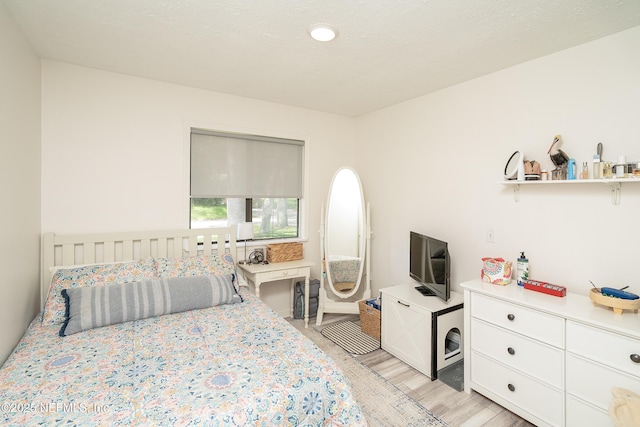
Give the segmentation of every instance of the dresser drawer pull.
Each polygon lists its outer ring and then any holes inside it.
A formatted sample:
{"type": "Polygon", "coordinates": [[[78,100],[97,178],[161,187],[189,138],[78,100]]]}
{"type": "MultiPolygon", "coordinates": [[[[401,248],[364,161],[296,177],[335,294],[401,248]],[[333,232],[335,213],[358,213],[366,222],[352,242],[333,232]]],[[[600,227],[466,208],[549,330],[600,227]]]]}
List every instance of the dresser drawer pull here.
{"type": "Polygon", "coordinates": [[[398,300],[397,302],[402,305],[406,307],[410,307],[410,305],[402,302],[398,300]]]}
{"type": "Polygon", "coordinates": [[[515,350],[511,347],[508,347],[507,351],[510,355],[514,355],[515,354],[515,350]]]}
{"type": "Polygon", "coordinates": [[[515,319],[515,315],[510,313],[510,314],[507,315],[508,320],[513,321],[515,319]]]}
{"type": "Polygon", "coordinates": [[[631,353],[630,358],[634,363],[640,363],[640,355],[638,354],[632,354],[631,353]]]}
{"type": "Polygon", "coordinates": [[[507,386],[510,391],[513,392],[515,391],[515,386],[511,384],[507,384],[509,385],[507,386]]]}
{"type": "Polygon", "coordinates": [[[287,271],[283,271],[285,272],[282,272],[283,277],[284,276],[288,275],[289,272],[287,271]]]}

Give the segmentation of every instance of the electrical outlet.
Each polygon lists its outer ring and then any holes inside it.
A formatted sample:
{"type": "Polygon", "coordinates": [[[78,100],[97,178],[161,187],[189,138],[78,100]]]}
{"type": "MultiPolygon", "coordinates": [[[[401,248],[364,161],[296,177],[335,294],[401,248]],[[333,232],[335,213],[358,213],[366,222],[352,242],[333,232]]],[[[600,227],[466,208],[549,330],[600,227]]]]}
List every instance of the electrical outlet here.
{"type": "Polygon", "coordinates": [[[486,241],[489,243],[495,243],[495,233],[493,229],[487,229],[486,236],[486,241]]]}

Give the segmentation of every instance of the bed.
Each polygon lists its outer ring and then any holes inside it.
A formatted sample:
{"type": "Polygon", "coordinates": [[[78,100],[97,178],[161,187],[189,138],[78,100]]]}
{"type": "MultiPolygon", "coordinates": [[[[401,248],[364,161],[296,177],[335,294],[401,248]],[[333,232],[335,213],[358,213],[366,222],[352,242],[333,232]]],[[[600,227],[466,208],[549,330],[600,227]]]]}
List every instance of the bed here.
{"type": "Polygon", "coordinates": [[[332,359],[264,304],[243,286],[235,272],[235,229],[215,229],[70,236],[44,234],[42,246],[42,282],[43,310],[34,320],[0,371],[0,425],[177,425],[181,426],[290,425],[367,425],[348,382],[332,359]]]}

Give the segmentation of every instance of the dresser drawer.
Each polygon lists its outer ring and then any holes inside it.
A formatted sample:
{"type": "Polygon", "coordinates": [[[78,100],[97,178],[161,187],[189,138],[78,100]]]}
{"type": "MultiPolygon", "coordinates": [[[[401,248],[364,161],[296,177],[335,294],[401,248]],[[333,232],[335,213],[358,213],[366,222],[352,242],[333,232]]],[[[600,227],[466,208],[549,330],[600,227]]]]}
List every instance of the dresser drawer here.
{"type": "Polygon", "coordinates": [[[471,296],[471,315],[475,317],[497,325],[512,331],[517,332],[530,337],[560,348],[564,348],[564,318],[551,315],[483,295],[474,293],[471,296]]]}
{"type": "Polygon", "coordinates": [[[563,425],[563,410],[564,396],[562,392],[487,358],[479,353],[472,352],[471,371],[471,381],[528,412],[533,414],[541,420],[551,425],[558,426],[563,425]]]}
{"type": "Polygon", "coordinates": [[[500,362],[514,369],[520,370],[533,377],[550,384],[559,389],[563,387],[563,368],[564,352],[560,349],[542,343],[477,319],[472,319],[471,326],[471,345],[473,349],[484,354],[493,360],[500,362]]]}
{"type": "Polygon", "coordinates": [[[568,395],[566,401],[566,409],[567,417],[565,427],[615,427],[607,411],[605,411],[588,404],[573,396],[568,395]]]}
{"type": "Polygon", "coordinates": [[[581,355],[585,357],[631,374],[640,377],[640,341],[635,339],[623,336],[594,327],[589,326],[573,321],[567,321],[567,350],[581,355]],[[637,362],[632,361],[632,354],[634,359],[639,361],[637,362]]]}
{"type": "Polygon", "coordinates": [[[613,397],[611,392],[612,388],[617,387],[627,389],[640,394],[640,379],[617,370],[609,368],[571,353],[567,353],[566,360],[566,389],[567,393],[574,395],[598,407],[603,410],[608,411],[609,405],[613,397]]]}
{"type": "Polygon", "coordinates": [[[305,275],[305,271],[301,271],[297,268],[274,271],[266,273],[262,273],[263,280],[275,280],[280,278],[283,279],[300,277],[305,275]]]}

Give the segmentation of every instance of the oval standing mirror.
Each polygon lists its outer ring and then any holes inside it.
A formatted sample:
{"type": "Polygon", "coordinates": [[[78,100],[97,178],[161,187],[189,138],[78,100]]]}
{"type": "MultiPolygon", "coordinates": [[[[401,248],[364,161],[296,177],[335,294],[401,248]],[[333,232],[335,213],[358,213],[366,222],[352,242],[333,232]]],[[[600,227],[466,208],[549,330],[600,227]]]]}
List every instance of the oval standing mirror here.
{"type": "Polygon", "coordinates": [[[363,274],[365,251],[365,228],[364,199],[361,185],[358,175],[351,168],[342,168],[336,172],[331,185],[328,200],[326,215],[325,251],[324,256],[328,283],[332,292],[341,298],[351,297],[358,289],[363,274]]]}

